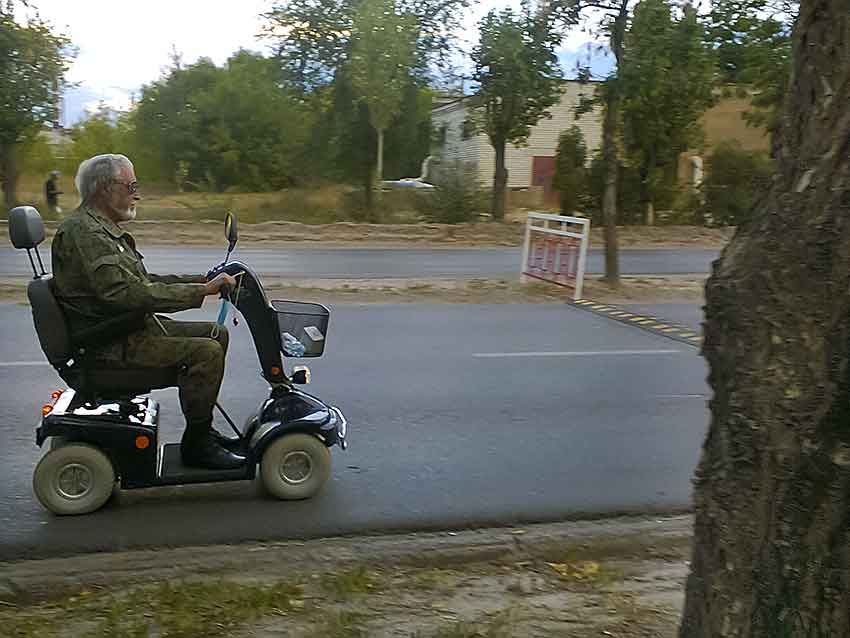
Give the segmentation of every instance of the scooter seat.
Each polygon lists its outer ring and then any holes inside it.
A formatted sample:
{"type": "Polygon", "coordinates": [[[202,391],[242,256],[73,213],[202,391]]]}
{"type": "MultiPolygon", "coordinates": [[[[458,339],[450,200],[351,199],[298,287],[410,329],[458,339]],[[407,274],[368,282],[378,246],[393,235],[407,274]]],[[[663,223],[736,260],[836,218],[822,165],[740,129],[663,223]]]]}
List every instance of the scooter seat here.
{"type": "Polygon", "coordinates": [[[49,361],[65,382],[87,400],[96,402],[99,398],[108,397],[134,396],[147,393],[154,389],[176,386],[178,370],[174,368],[127,368],[99,365],[98,361],[82,354],[84,349],[75,348],[72,344],[63,313],[53,293],[49,276],[30,282],[28,290],[36,329],[42,348],[49,361]]]}
{"type": "Polygon", "coordinates": [[[149,393],[151,390],[171,387],[177,385],[178,370],[171,368],[140,368],[122,369],[87,366],[76,370],[66,369],[59,373],[69,385],[87,398],[106,397],[135,396],[149,393]]]}

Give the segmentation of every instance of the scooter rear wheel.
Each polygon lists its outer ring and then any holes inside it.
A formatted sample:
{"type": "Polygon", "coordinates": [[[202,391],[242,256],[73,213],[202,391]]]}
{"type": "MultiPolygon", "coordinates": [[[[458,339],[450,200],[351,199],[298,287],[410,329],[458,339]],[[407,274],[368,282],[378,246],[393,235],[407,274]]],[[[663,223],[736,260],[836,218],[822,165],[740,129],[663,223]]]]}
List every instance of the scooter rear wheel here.
{"type": "Polygon", "coordinates": [[[305,434],[290,434],[273,441],[263,454],[260,465],[262,482],[265,488],[271,495],[284,500],[298,500],[311,498],[321,489],[330,476],[331,456],[327,447],[314,436],[305,434]]]}
{"type": "Polygon", "coordinates": [[[95,447],[86,444],[74,443],[51,449],[39,462],[34,472],[33,481],[34,492],[42,505],[51,512],[58,515],[76,515],[90,513],[102,507],[112,494],[115,478],[114,468],[106,455],[95,447]]]}

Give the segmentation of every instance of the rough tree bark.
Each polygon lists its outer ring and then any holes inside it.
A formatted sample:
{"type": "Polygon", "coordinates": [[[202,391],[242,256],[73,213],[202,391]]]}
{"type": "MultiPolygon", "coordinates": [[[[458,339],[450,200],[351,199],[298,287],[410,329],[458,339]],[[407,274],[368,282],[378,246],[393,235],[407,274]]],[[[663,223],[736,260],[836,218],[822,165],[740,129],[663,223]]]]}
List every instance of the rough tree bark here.
{"type": "Polygon", "coordinates": [[[494,219],[500,221],[504,219],[506,207],[506,195],[508,176],[508,172],[505,166],[506,154],[506,141],[497,141],[493,144],[495,151],[495,167],[493,198],[492,213],[494,219]]]}
{"type": "Polygon", "coordinates": [[[715,265],[708,283],[704,353],[710,365],[712,419],[695,480],[696,521],[693,557],[680,638],[850,637],[850,0],[802,0],[794,37],[794,67],[780,134],[777,177],[750,224],[740,229],[715,265]]]}
{"type": "MultiPolygon", "coordinates": [[[[603,199],[603,211],[605,250],[605,280],[612,285],[619,285],[620,279],[617,234],[617,195],[618,169],[617,135],[620,118],[620,91],[616,77],[608,86],[602,135],[602,150],[605,167],[605,173],[603,199]]],[[[624,41],[628,17],[628,0],[622,0],[612,25],[611,45],[619,71],[622,62],[624,41]]]]}

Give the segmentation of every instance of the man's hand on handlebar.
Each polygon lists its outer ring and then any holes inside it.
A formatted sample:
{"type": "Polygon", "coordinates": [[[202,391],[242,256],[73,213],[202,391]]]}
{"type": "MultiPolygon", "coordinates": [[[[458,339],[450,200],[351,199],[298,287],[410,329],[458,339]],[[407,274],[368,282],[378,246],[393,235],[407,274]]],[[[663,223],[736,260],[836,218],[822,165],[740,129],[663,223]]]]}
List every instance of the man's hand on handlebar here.
{"type": "Polygon", "coordinates": [[[221,273],[205,284],[204,292],[205,296],[216,295],[223,291],[221,289],[226,287],[231,290],[236,286],[236,278],[226,273],[221,273]]]}

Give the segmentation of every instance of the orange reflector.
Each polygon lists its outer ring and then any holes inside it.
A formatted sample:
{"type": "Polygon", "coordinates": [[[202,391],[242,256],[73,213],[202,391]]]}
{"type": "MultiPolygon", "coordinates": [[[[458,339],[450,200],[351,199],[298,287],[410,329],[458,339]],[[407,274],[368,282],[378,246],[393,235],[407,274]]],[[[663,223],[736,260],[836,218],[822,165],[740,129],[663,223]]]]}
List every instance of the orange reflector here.
{"type": "Polygon", "coordinates": [[[146,436],[137,436],[135,440],[135,445],[137,449],[143,450],[148,448],[150,444],[150,439],[146,436]]]}
{"type": "Polygon", "coordinates": [[[275,366],[271,368],[271,374],[274,376],[278,376],[281,372],[280,368],[279,368],[275,366]]]}
{"type": "Polygon", "coordinates": [[[53,408],[53,406],[48,404],[44,404],[42,408],[42,416],[46,416],[52,412],[53,408]]]}
{"type": "Polygon", "coordinates": [[[62,391],[58,390],[52,392],[51,397],[53,400],[57,400],[62,395],[62,391]]]}

